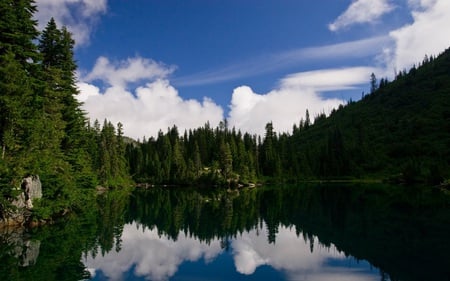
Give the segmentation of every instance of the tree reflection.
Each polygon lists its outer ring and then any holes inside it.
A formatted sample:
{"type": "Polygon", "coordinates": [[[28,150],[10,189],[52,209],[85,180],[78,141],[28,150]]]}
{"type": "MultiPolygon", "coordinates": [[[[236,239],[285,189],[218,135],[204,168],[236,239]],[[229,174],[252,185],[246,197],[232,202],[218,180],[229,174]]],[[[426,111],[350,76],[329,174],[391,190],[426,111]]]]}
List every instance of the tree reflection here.
{"type": "MultiPolygon", "coordinates": [[[[352,256],[359,260],[366,260],[381,270],[378,280],[450,280],[450,245],[446,243],[450,229],[449,195],[434,189],[372,185],[333,185],[332,184],[288,187],[269,187],[239,190],[180,188],[157,188],[134,191],[130,197],[127,193],[110,192],[98,198],[96,202],[86,202],[86,208],[81,213],[65,218],[64,222],[24,232],[27,241],[40,241],[37,257],[24,269],[20,267],[20,258],[11,251],[15,244],[10,242],[5,234],[0,234],[0,280],[81,280],[89,278],[89,272],[82,262],[91,261],[94,268],[96,260],[110,256],[121,256],[128,251],[131,242],[143,242],[134,248],[135,252],[142,250],[149,252],[142,243],[148,243],[157,254],[167,250],[172,254],[163,260],[142,254],[143,261],[164,262],[179,265],[184,261],[214,260],[216,256],[226,253],[232,255],[236,268],[240,273],[248,273],[265,264],[278,268],[298,277],[301,266],[299,256],[291,255],[290,261],[276,262],[274,256],[280,248],[285,251],[304,249],[313,256],[326,256],[326,261],[334,261],[326,252],[338,253],[334,258],[352,256]]],[[[172,276],[174,267],[163,276],[172,276]]],[[[143,266],[135,270],[147,269],[143,266]]]]}
{"type": "Polygon", "coordinates": [[[279,227],[294,227],[297,236],[302,235],[305,240],[309,242],[311,253],[315,250],[314,237],[318,237],[320,247],[336,246],[338,250],[362,260],[368,260],[375,266],[380,268],[394,280],[421,280],[431,278],[423,272],[432,272],[434,279],[446,279],[449,275],[450,261],[446,256],[450,249],[446,241],[450,228],[449,196],[436,190],[420,188],[414,190],[410,188],[379,185],[328,185],[267,188],[236,190],[174,189],[154,189],[138,192],[132,199],[126,218],[127,223],[136,221],[151,229],[156,228],[162,234],[166,234],[175,240],[180,231],[206,242],[225,237],[236,238],[237,235],[257,229],[263,222],[266,226],[266,240],[276,245],[279,227]]]}

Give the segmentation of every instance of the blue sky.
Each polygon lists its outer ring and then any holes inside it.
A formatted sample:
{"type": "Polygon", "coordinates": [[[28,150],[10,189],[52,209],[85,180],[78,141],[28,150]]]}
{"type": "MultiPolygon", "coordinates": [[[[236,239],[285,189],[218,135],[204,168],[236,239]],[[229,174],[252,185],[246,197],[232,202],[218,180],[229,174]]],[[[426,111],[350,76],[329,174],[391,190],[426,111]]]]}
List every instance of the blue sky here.
{"type": "Polygon", "coordinates": [[[135,138],[154,136],[159,131],[176,124],[180,130],[202,126],[207,120],[214,126],[226,117],[230,125],[245,131],[261,134],[267,122],[272,121],[276,130],[281,132],[290,131],[294,123],[298,123],[308,109],[312,115],[329,111],[350,99],[357,100],[363,91],[368,91],[370,73],[374,72],[379,77],[393,77],[396,71],[406,68],[422,60],[425,54],[438,54],[450,46],[450,0],[287,0],[283,1],[267,0],[56,0],[36,0],[39,11],[37,16],[41,29],[52,15],[58,24],[68,26],[77,42],[76,57],[79,68],[80,101],[91,120],[107,118],[115,123],[124,123],[126,134],[135,138]]]}

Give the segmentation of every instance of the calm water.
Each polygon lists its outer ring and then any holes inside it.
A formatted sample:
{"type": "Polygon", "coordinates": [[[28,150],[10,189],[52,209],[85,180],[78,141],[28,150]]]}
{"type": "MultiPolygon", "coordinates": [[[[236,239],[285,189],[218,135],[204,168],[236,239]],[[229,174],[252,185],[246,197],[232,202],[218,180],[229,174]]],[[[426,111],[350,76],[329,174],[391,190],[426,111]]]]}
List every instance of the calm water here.
{"type": "Polygon", "coordinates": [[[448,241],[450,233],[450,197],[435,189],[395,187],[376,185],[315,185],[313,186],[276,187],[234,191],[202,189],[165,189],[137,190],[129,196],[116,193],[109,193],[98,198],[96,202],[87,203],[86,211],[58,224],[31,230],[11,230],[0,232],[0,280],[450,280],[450,247],[448,241]]]}

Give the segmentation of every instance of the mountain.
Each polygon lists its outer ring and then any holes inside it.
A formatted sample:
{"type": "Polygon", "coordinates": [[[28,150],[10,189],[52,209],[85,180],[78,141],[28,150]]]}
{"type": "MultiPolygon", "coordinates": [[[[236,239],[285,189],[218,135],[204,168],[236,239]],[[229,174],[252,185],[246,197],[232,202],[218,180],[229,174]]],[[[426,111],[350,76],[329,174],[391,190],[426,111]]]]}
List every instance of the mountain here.
{"type": "Polygon", "coordinates": [[[328,118],[318,116],[313,125],[306,128],[302,125],[290,137],[291,143],[296,149],[292,160],[296,164],[307,163],[313,176],[322,178],[347,176],[354,177],[387,177],[409,182],[426,180],[436,183],[450,177],[450,48],[437,57],[426,57],[419,67],[414,67],[407,72],[402,70],[393,82],[389,82],[385,79],[381,79],[375,90],[357,102],[350,101],[347,105],[333,111],[328,118]]]}

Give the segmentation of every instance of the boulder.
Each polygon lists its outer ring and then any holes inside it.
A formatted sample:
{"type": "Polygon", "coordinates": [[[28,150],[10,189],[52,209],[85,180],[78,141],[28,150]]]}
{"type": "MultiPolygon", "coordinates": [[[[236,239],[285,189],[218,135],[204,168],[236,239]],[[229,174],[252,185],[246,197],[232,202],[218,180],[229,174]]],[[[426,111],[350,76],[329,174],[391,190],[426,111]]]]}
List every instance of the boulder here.
{"type": "Polygon", "coordinates": [[[35,199],[42,198],[42,186],[38,175],[31,175],[24,178],[21,183],[21,193],[15,198],[11,201],[11,205],[15,208],[8,208],[4,209],[0,208],[0,228],[7,226],[22,225],[26,223],[31,214],[31,210],[33,207],[33,200],[35,199]]]}
{"type": "Polygon", "coordinates": [[[18,208],[22,208],[31,209],[33,208],[33,200],[36,199],[42,198],[42,187],[41,182],[38,175],[31,175],[26,177],[22,180],[21,187],[22,193],[18,195],[18,197],[11,203],[18,208]]]}

